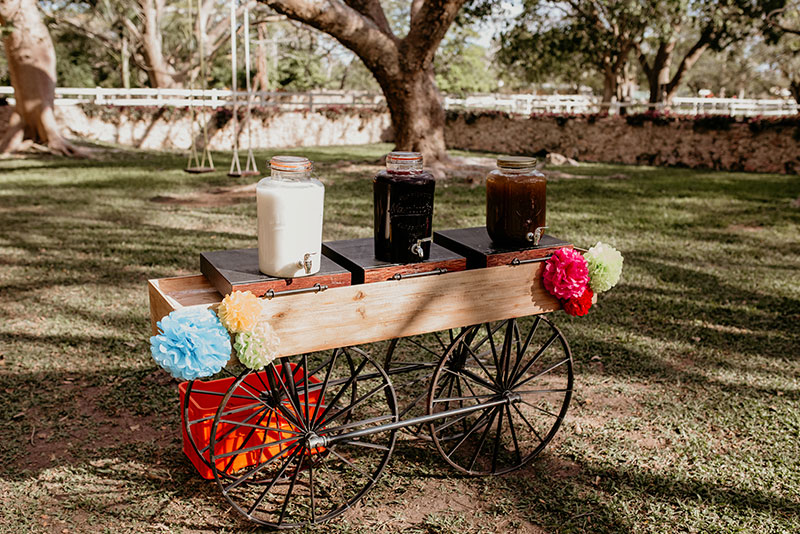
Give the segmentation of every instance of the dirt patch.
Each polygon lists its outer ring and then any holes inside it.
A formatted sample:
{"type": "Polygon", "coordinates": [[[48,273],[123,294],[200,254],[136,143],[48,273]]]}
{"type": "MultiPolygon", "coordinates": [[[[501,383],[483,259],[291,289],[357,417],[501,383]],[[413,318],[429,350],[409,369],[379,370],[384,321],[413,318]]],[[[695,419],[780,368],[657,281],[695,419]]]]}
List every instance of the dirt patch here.
{"type": "Polygon", "coordinates": [[[39,408],[34,407],[26,412],[26,419],[35,422],[29,435],[25,454],[20,464],[23,469],[40,470],[59,464],[70,464],[78,461],[78,455],[84,456],[105,447],[116,447],[138,442],[156,441],[164,450],[168,450],[176,438],[176,429],[167,426],[155,416],[136,416],[122,409],[115,415],[111,415],[100,406],[100,400],[105,397],[113,386],[89,386],[80,382],[63,381],[58,397],[74,399],[73,412],[55,421],[49,421],[39,408]]]}
{"type": "Polygon", "coordinates": [[[152,202],[171,205],[179,205],[193,207],[214,207],[227,206],[247,202],[252,202],[255,197],[256,184],[249,184],[244,186],[228,187],[221,187],[205,192],[201,192],[184,195],[161,195],[153,197],[149,200],[152,202]]]}

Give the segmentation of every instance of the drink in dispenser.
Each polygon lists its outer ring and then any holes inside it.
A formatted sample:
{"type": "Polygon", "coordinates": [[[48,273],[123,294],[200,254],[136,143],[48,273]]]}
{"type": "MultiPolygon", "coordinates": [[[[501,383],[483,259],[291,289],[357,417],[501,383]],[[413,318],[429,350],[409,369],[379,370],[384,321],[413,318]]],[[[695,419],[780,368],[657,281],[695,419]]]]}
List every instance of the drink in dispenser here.
{"type": "Polygon", "coordinates": [[[285,278],[301,277],[316,273],[320,270],[324,195],[324,184],[311,176],[312,164],[307,158],[291,156],[275,156],[270,160],[271,176],[260,180],[257,187],[258,246],[259,270],[268,275],[285,278]]]}
{"type": "Polygon", "coordinates": [[[497,159],[497,169],[490,172],[487,178],[487,204],[486,225],[489,236],[496,244],[512,246],[537,246],[546,226],[546,177],[535,169],[536,159],[529,157],[504,156],[497,159]]]}
{"type": "Polygon", "coordinates": [[[435,180],[433,176],[422,168],[423,159],[421,154],[416,152],[391,152],[386,159],[386,170],[380,172],[373,178],[374,210],[374,247],[375,257],[380,260],[393,263],[407,263],[418,262],[429,259],[432,236],[432,223],[435,180]]]}

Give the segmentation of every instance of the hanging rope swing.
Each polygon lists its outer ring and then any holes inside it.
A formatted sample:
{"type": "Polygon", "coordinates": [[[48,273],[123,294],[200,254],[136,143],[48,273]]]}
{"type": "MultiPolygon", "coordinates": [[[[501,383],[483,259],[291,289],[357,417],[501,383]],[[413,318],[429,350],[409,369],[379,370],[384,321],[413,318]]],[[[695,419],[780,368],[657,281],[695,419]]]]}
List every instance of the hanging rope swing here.
{"type": "Polygon", "coordinates": [[[237,50],[236,7],[237,0],[231,0],[230,6],[231,26],[232,103],[233,109],[233,152],[231,166],[228,175],[232,177],[251,176],[259,174],[252,151],[250,121],[251,109],[250,86],[249,24],[249,3],[245,1],[244,22],[244,51],[247,97],[246,113],[244,121],[247,132],[247,144],[248,150],[245,170],[241,169],[239,154],[239,139],[241,132],[238,113],[237,64],[238,57],[237,50]]]}
{"type": "MultiPolygon", "coordinates": [[[[195,132],[195,126],[196,116],[193,93],[194,89],[194,78],[190,83],[191,136],[191,146],[189,158],[185,172],[196,174],[212,172],[215,170],[211,154],[208,148],[208,135],[205,106],[201,106],[200,113],[200,120],[202,124],[203,142],[202,156],[198,154],[195,132]]],[[[200,11],[200,0],[198,0],[198,12],[197,41],[199,49],[199,59],[202,97],[205,101],[207,85],[204,44],[205,28],[205,20],[200,11]]],[[[193,25],[193,0],[189,0],[189,7],[188,11],[190,34],[191,36],[193,25]]]]}
{"type": "Polygon", "coordinates": [[[250,49],[249,26],[249,2],[245,4],[244,19],[244,36],[245,58],[246,90],[247,94],[246,107],[245,122],[247,133],[247,154],[246,167],[243,173],[248,176],[255,176],[260,174],[255,159],[252,148],[251,119],[252,97],[252,93],[250,69],[250,49]]]}

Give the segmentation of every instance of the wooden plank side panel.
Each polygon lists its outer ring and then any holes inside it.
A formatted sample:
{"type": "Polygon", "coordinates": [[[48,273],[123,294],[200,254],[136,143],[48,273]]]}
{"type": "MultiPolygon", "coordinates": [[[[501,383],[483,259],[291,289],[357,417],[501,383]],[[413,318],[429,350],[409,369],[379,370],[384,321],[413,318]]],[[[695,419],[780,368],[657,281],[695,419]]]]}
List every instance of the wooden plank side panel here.
{"type": "MultiPolygon", "coordinates": [[[[281,338],[280,353],[286,356],[438,331],[485,322],[550,312],[560,309],[560,303],[544,289],[541,282],[541,263],[453,272],[435,276],[334,288],[320,293],[300,294],[265,300],[262,320],[268,321],[281,338]]],[[[215,307],[223,298],[203,275],[197,275],[149,281],[151,324],[154,334],[156,322],[175,309],[188,306],[215,307]]]]}
{"type": "Polygon", "coordinates": [[[171,312],[180,307],[193,306],[213,307],[222,300],[222,296],[208,281],[203,275],[191,275],[187,276],[148,280],[148,289],[150,305],[151,327],[153,334],[158,334],[156,323],[171,312]]]}
{"type": "Polygon", "coordinates": [[[420,334],[484,322],[544,313],[561,309],[558,301],[543,289],[541,282],[541,264],[524,264],[444,274],[437,276],[332,289],[318,294],[303,294],[285,298],[277,298],[265,304],[262,317],[271,324],[281,338],[280,351],[284,356],[420,334]]]}

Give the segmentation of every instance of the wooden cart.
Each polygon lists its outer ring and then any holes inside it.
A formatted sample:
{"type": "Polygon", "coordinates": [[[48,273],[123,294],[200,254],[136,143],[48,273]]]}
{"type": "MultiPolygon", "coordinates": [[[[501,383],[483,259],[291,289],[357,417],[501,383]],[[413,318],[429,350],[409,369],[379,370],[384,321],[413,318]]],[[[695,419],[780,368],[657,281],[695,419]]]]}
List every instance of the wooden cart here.
{"type": "MultiPolygon", "coordinates": [[[[202,475],[216,480],[229,503],[251,521],[272,527],[287,528],[330,520],[354,504],[375,484],[388,462],[400,431],[431,441],[446,462],[458,470],[475,475],[501,474],[520,468],[538,455],[557,432],[569,405],[573,384],[572,358],[566,339],[544,314],[560,309],[560,303],[541,286],[541,270],[552,249],[571,245],[553,240],[549,245],[523,251],[484,251],[485,258],[465,253],[467,270],[456,271],[440,268],[396,272],[383,281],[327,288],[322,284],[281,291],[267,290],[262,320],[269,322],[280,338],[281,358],[258,371],[230,367],[216,380],[186,382],[180,386],[185,451],[202,475]]],[[[180,306],[214,307],[223,297],[204,275],[150,280],[149,285],[152,324],[180,306]]],[[[435,241],[454,247],[447,234],[443,231],[435,241]]]]}

